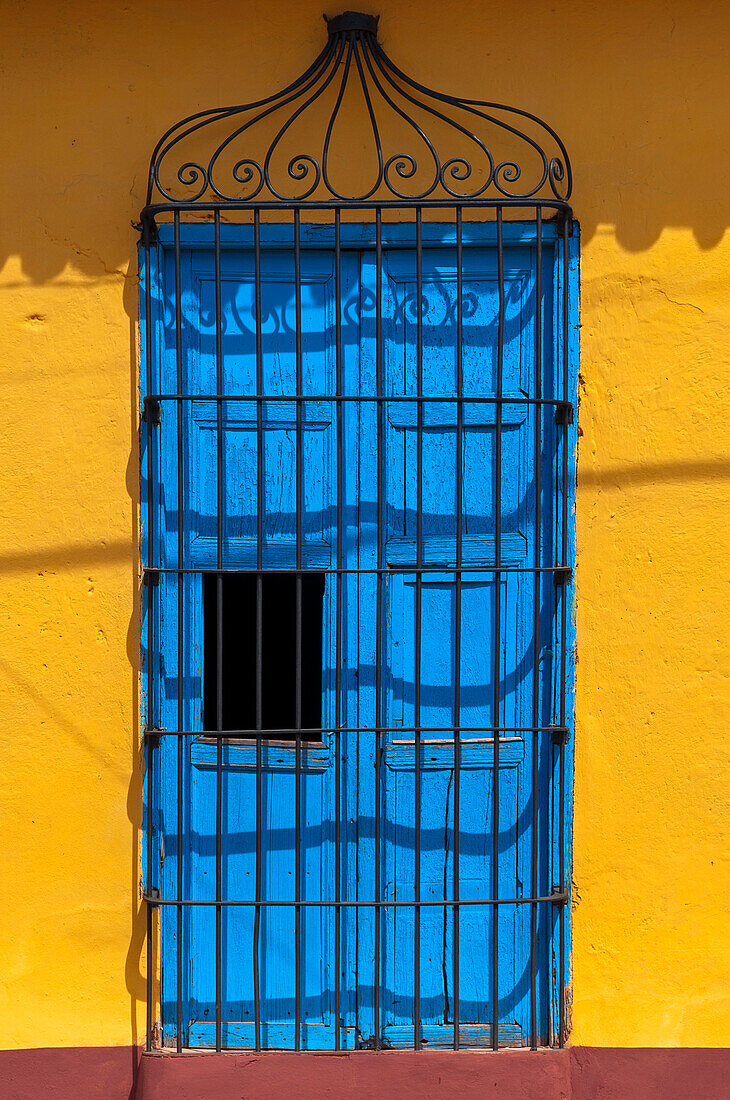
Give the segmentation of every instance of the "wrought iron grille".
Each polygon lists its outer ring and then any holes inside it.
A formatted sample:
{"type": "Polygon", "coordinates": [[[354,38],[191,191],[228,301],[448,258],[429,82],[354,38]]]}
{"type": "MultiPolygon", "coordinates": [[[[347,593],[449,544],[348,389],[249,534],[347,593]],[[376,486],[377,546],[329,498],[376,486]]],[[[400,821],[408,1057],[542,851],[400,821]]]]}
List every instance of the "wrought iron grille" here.
{"type": "Polygon", "coordinates": [[[349,12],[328,21],[328,43],[306,73],[279,93],[246,105],[198,112],[169,129],[153,151],[141,224],[143,389],[144,647],[146,778],[147,1046],[331,1047],[563,1045],[566,1032],[568,837],[572,665],[570,635],[575,267],[570,160],[556,132],[528,111],[438,93],[411,79],[390,60],[377,39],[377,18],[349,12]],[[271,575],[290,577],[293,661],[291,719],[274,729],[265,714],[264,640],[271,575]],[[266,782],[274,757],[292,780],[290,896],[270,896],[266,782]],[[315,252],[330,257],[335,307],[329,319],[334,367],[312,390],[307,372],[313,345],[304,317],[310,293],[306,269],[315,252]],[[314,576],[331,599],[331,653],[320,671],[331,701],[311,727],[306,722],[307,591],[314,576]],[[290,539],[276,559],[269,524],[277,504],[267,501],[267,423],[276,415],[293,440],[290,539]],[[449,589],[448,721],[434,720],[422,677],[433,622],[426,589],[433,581],[449,589]],[[476,360],[465,331],[480,302],[465,257],[472,248],[487,249],[496,305],[490,346],[478,353],[494,362],[493,384],[474,388],[467,376],[476,360]],[[226,674],[230,580],[252,580],[237,628],[251,640],[244,654],[253,700],[239,729],[224,714],[234,677],[226,674]],[[374,375],[367,385],[348,382],[345,341],[348,255],[372,256],[372,284],[348,300],[358,326],[369,324],[374,375]],[[448,776],[442,888],[424,886],[424,781],[437,757],[448,776]],[[267,256],[287,252],[292,373],[272,366],[265,292],[267,256]],[[243,248],[250,261],[250,326],[240,329],[254,365],[247,379],[235,375],[225,287],[227,257],[243,248]],[[292,1023],[283,1040],[267,1008],[264,937],[273,912],[288,914],[293,976],[275,1009],[292,1023]],[[201,889],[191,870],[194,823],[191,753],[203,754],[214,780],[210,822],[212,889],[201,889]],[[320,455],[331,546],[318,557],[312,548],[307,433],[316,417],[333,424],[332,462],[320,455]],[[333,794],[316,843],[332,848],[327,879],[310,888],[306,779],[312,760],[333,770],[333,794]],[[246,752],[252,785],[247,873],[231,872],[229,774],[236,751],[246,752]],[[351,550],[366,528],[353,520],[348,468],[350,409],[371,452],[373,501],[358,497],[355,508],[370,509],[371,548],[351,550]],[[438,345],[449,350],[451,379],[439,387],[430,368],[429,252],[454,272],[438,345]],[[211,388],[202,387],[187,334],[196,324],[186,300],[190,256],[209,257],[198,284],[213,288],[201,315],[211,334],[211,388]],[[464,608],[469,584],[490,576],[489,628],[475,643],[492,670],[475,703],[464,684],[474,642],[464,608]],[[402,621],[413,652],[401,688],[408,704],[396,722],[388,699],[395,679],[389,647],[395,581],[410,586],[402,621]],[[331,1024],[307,1032],[308,913],[327,914],[315,947],[328,955],[326,988],[319,991],[331,1024]],[[438,427],[454,454],[443,466],[443,500],[453,502],[436,526],[423,505],[431,436],[438,427]],[[422,1004],[422,973],[434,926],[441,934],[444,1007],[437,1027],[432,1004],[422,1004]],[[386,331],[396,310],[409,329],[413,362],[395,383],[388,375],[386,331]],[[233,421],[253,434],[245,491],[226,471],[226,434],[233,421]],[[524,423],[531,460],[516,516],[509,516],[514,426],[524,423]],[[194,1021],[191,957],[208,953],[211,972],[207,1033],[194,1021]],[[385,775],[395,759],[407,761],[411,822],[394,821],[385,775]],[[353,629],[371,637],[372,668],[358,667],[349,649],[353,592],[373,616],[353,629]],[[386,259],[395,252],[408,257],[412,290],[400,303],[387,302],[386,259]],[[465,1008],[465,946],[490,972],[484,1003],[465,1008]],[[392,422],[411,433],[402,445],[400,503],[393,498],[388,452],[392,422]],[[488,836],[463,831],[464,798],[474,800],[476,788],[489,818],[488,836]],[[461,881],[466,846],[481,843],[486,889],[461,881]],[[530,267],[517,273],[529,290],[511,313],[510,268],[516,247],[526,248],[530,267]],[[477,476],[489,489],[490,507],[484,517],[466,514],[467,479],[477,476]],[[385,865],[397,831],[408,850],[408,891],[385,865]],[[523,745],[520,804],[500,773],[518,741],[523,745]],[[387,1024],[396,985],[408,980],[410,1026],[387,1024]],[[372,772],[371,819],[349,787],[351,769],[372,772]],[[530,636],[519,667],[511,668],[506,638],[518,620],[530,636]],[[505,956],[520,940],[525,969],[512,989],[504,989],[505,956]],[[251,979],[236,1008],[227,1004],[235,953],[251,979]],[[207,462],[214,486],[209,510],[195,497],[196,461],[207,462]],[[504,894],[504,848],[525,852],[512,894],[504,894]],[[505,389],[512,348],[519,361],[533,364],[526,387],[505,389]],[[190,449],[196,415],[216,440],[207,459],[190,449]],[[476,424],[491,442],[466,473],[467,438],[476,424]],[[523,522],[530,524],[529,561],[508,554],[523,522]],[[238,507],[248,534],[232,552],[231,517],[238,507]],[[486,762],[475,789],[465,751],[486,762]],[[392,515],[413,552],[395,548],[392,515]],[[407,942],[407,978],[391,976],[407,942]],[[520,611],[511,620],[512,578],[520,587],[520,611]],[[234,911],[249,913],[236,936],[231,922],[234,911]],[[209,546],[205,561],[191,547],[194,536],[209,546]],[[206,660],[200,659],[204,588],[206,660]],[[464,723],[476,706],[492,719],[464,723]],[[525,1025],[515,1024],[515,1002],[524,1002],[525,1025]]]}

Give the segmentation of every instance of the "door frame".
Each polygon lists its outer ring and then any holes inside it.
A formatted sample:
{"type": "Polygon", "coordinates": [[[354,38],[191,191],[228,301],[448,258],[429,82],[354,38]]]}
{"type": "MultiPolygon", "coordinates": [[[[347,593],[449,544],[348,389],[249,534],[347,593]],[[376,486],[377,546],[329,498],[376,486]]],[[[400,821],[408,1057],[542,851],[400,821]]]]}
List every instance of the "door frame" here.
{"type": "MultiPolygon", "coordinates": [[[[553,618],[553,710],[559,709],[562,686],[567,734],[555,743],[554,762],[560,769],[560,782],[550,783],[551,859],[554,881],[570,882],[572,846],[575,643],[573,586],[556,586],[556,602],[563,605],[553,618]]],[[[144,895],[151,903],[148,912],[161,913],[159,860],[153,857],[160,838],[159,817],[161,799],[177,798],[178,789],[160,789],[159,765],[154,758],[159,744],[169,740],[147,725],[147,714],[155,714],[155,679],[161,675],[160,648],[156,643],[158,615],[151,608],[160,577],[150,568],[144,574],[141,625],[142,643],[140,713],[145,745],[144,805],[142,843],[148,853],[143,885],[144,895]]],[[[554,351],[555,363],[564,363],[564,399],[577,406],[578,353],[579,231],[575,220],[563,227],[545,220],[541,232],[543,247],[553,245],[554,351]],[[560,245],[562,239],[568,260],[565,276],[560,245]]],[[[157,241],[140,248],[140,398],[144,414],[154,423],[155,407],[146,403],[148,378],[159,383],[162,367],[165,253],[174,247],[173,225],[161,224],[157,241]],[[149,257],[149,270],[145,270],[145,252],[149,257]]],[[[565,905],[558,905],[551,936],[550,1039],[565,1029],[559,1025],[565,1009],[561,992],[570,990],[570,924],[565,905]]],[[[568,557],[564,563],[574,570],[575,534],[575,450],[569,446],[562,456],[556,452],[556,486],[565,483],[568,502],[567,514],[556,508],[554,530],[555,560],[560,560],[560,546],[567,546],[568,557]]],[[[146,445],[150,436],[143,421],[140,434],[141,480],[141,537],[142,561],[151,561],[148,532],[149,476],[159,458],[155,445],[149,454],[146,445]]],[[[347,223],[341,225],[341,248],[359,251],[375,247],[374,223],[347,223]]],[[[213,225],[184,222],[178,226],[180,247],[186,250],[213,249],[213,225]]],[[[301,224],[301,248],[330,249],[334,246],[334,226],[314,223],[301,224]]],[[[253,226],[221,224],[220,245],[225,251],[253,247],[253,226]]],[[[493,221],[463,223],[463,245],[496,246],[496,228],[493,221]]],[[[275,222],[261,224],[261,249],[289,247],[293,241],[291,224],[275,222]]],[[[382,223],[382,248],[413,248],[413,224],[382,223]]],[[[536,238],[535,221],[506,221],[503,225],[503,245],[532,244],[536,238]]],[[[423,222],[423,246],[454,246],[457,238],[453,224],[423,222]]],[[[163,512],[158,492],[151,507],[158,532],[163,512]]],[[[158,919],[156,935],[158,959],[164,953],[158,919]]],[[[180,954],[189,958],[189,943],[180,954]]],[[[184,804],[189,807],[189,791],[184,804]]]]}

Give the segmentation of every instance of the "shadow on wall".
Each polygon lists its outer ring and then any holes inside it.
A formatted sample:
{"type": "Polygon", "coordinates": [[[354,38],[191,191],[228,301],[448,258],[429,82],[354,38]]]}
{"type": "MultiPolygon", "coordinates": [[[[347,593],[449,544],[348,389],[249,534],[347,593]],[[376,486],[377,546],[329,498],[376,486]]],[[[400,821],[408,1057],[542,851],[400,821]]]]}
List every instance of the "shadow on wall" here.
{"type": "MultiPolygon", "coordinates": [[[[138,688],[140,669],[139,633],[140,599],[137,532],[138,486],[136,478],[130,488],[135,507],[135,518],[130,538],[107,541],[96,545],[80,542],[46,546],[30,550],[0,554],[0,574],[7,577],[35,572],[40,568],[59,572],[128,563],[131,575],[130,604],[132,608],[127,639],[127,652],[131,675],[132,714],[139,714],[138,688]]],[[[139,842],[142,826],[144,756],[137,731],[131,745],[131,766],[129,771],[117,767],[120,779],[128,781],[127,811],[131,827],[131,874],[130,878],[131,934],[125,966],[125,978],[130,1000],[132,1055],[143,1038],[137,1027],[138,1014],[147,1001],[144,964],[146,929],[146,908],[139,900],[141,873],[139,842]]],[[[628,486],[704,480],[708,477],[730,479],[730,460],[663,462],[618,465],[583,471],[579,488],[623,489],[628,486]]],[[[40,713],[45,713],[66,736],[77,743],[95,760],[106,768],[110,767],[109,752],[90,736],[76,716],[61,707],[7,661],[0,659],[0,671],[27,696],[40,713]]],[[[130,469],[137,469],[136,429],[133,424],[134,449],[130,461],[130,469]]],[[[136,385],[136,365],[133,361],[133,378],[136,385]]],[[[157,965],[153,958],[153,973],[157,965]]]]}
{"type": "MultiPolygon", "coordinates": [[[[461,3],[459,20],[444,17],[443,5],[430,0],[384,0],[364,6],[380,11],[380,35],[392,58],[416,79],[458,95],[491,98],[535,112],[556,128],[568,147],[575,173],[574,204],[586,247],[599,225],[614,227],[620,247],[634,252],[651,248],[665,227],[690,228],[700,249],[713,248],[728,225],[724,183],[730,175],[730,147],[721,140],[729,84],[722,42],[730,21],[721,6],[708,2],[689,6],[667,0],[642,4],[621,0],[605,8],[557,0],[547,20],[539,0],[524,0],[509,7],[461,3]]],[[[17,44],[9,69],[7,117],[14,118],[15,171],[3,176],[4,208],[21,212],[0,224],[0,262],[20,252],[23,277],[38,285],[59,278],[69,265],[94,280],[110,274],[136,278],[133,222],[144,202],[149,155],[160,134],[178,118],[215,105],[259,99],[288,84],[310,64],[325,42],[320,6],[312,0],[284,0],[261,21],[230,0],[212,7],[201,26],[198,6],[170,2],[113,11],[79,0],[72,19],[47,2],[9,12],[9,40],[17,44]],[[166,46],[153,54],[148,46],[162,35],[166,46]]],[[[130,316],[137,316],[136,296],[127,301],[130,316]]]]}

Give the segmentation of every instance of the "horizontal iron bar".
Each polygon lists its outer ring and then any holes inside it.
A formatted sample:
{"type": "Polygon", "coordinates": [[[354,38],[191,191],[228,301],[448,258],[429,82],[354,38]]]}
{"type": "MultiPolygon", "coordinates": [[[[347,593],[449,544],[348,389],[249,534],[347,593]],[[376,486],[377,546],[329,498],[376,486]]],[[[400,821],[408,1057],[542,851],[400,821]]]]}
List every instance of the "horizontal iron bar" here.
{"type": "Polygon", "coordinates": [[[144,567],[143,576],[148,573],[159,575],[224,575],[228,574],[269,575],[273,573],[280,575],[305,575],[313,573],[332,575],[341,574],[364,575],[383,574],[398,575],[408,575],[420,573],[452,573],[456,576],[465,573],[523,573],[527,574],[556,573],[564,575],[568,581],[572,575],[572,568],[559,564],[542,567],[517,567],[483,564],[471,566],[455,566],[438,564],[429,566],[392,565],[380,568],[320,568],[316,566],[296,568],[269,568],[227,567],[217,568],[212,566],[188,567],[144,567]]]}
{"type": "Polygon", "coordinates": [[[558,199],[530,200],[506,197],[499,199],[463,199],[457,198],[432,200],[398,199],[379,201],[339,200],[335,199],[315,201],[298,200],[265,201],[227,200],[220,202],[198,202],[186,201],[149,204],[142,209],[140,219],[143,225],[160,213],[189,212],[205,211],[211,213],[233,210],[240,211],[297,211],[307,210],[332,211],[345,209],[378,211],[389,210],[442,209],[452,212],[456,209],[485,210],[507,209],[550,210],[563,217],[572,218],[573,210],[567,201],[558,199]]]}
{"type": "Polygon", "coordinates": [[[187,907],[282,907],[297,908],[301,907],[320,908],[418,908],[425,907],[458,908],[462,906],[483,906],[520,905],[544,903],[556,904],[567,901],[567,891],[548,896],[498,899],[451,899],[408,901],[397,900],[387,901],[324,901],[302,900],[240,900],[164,899],[147,894],[143,894],[143,900],[153,907],[162,906],[187,907]]]}
{"type": "Polygon", "coordinates": [[[518,395],[512,396],[477,395],[473,396],[436,395],[370,395],[322,394],[286,395],[270,394],[258,395],[207,393],[168,393],[145,396],[143,405],[156,405],[163,401],[236,402],[247,402],[260,404],[286,402],[302,404],[314,402],[346,402],[379,404],[406,403],[419,405],[442,404],[464,405],[470,404],[553,406],[557,408],[572,405],[559,399],[533,398],[518,395]]]}
{"type": "Polygon", "coordinates": [[[344,726],[259,729],[203,730],[187,730],[148,728],[144,730],[145,736],[157,738],[161,736],[189,736],[215,738],[245,737],[255,739],[269,740],[274,735],[294,737],[298,732],[302,735],[332,733],[338,732],[351,734],[370,733],[380,736],[390,733],[439,733],[447,735],[459,732],[462,743],[465,735],[477,733],[549,733],[553,735],[566,728],[552,725],[511,727],[507,726],[491,727],[441,726],[380,726],[344,726]]]}

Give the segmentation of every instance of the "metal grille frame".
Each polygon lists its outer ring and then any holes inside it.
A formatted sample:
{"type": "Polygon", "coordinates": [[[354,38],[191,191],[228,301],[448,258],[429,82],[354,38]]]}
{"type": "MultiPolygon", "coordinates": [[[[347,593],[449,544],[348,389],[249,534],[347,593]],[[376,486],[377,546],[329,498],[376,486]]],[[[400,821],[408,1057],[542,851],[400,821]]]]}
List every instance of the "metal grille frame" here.
{"type": "MultiPolygon", "coordinates": [[[[222,910],[227,906],[250,906],[255,913],[252,945],[256,1050],[266,1049],[261,1033],[259,939],[262,909],[274,906],[293,909],[295,949],[295,1050],[301,1046],[301,909],[328,906],[334,913],[334,959],[340,959],[340,916],[344,908],[406,907],[414,912],[414,1049],[421,1049],[420,992],[420,911],[426,905],[454,911],[453,1049],[463,1046],[459,1016],[459,912],[464,907],[530,905],[530,1048],[541,1046],[537,1004],[538,908],[554,911],[551,1045],[562,1047],[566,1039],[566,995],[569,942],[570,793],[573,672],[572,638],[574,414],[577,367],[577,330],[572,320],[577,292],[577,231],[569,201],[572,177],[565,147],[552,129],[529,113],[435,93],[405,76],[388,58],[377,40],[377,19],[349,12],[328,22],[328,44],[304,76],[277,95],[253,104],[193,115],[165,133],[152,155],[147,202],[140,223],[143,484],[144,688],[146,905],[147,919],[147,1050],[153,1050],[157,1037],[154,957],[162,909],[173,910],[176,928],[176,1046],[183,1050],[183,912],[191,906],[215,907],[215,1050],[224,1050],[222,1013],[222,910]],[[534,576],[532,724],[521,727],[492,726],[494,749],[494,795],[491,898],[462,898],[459,884],[460,741],[473,730],[459,724],[462,579],[472,569],[493,573],[497,582],[511,570],[501,559],[502,415],[507,399],[502,390],[505,312],[504,243],[515,221],[531,226],[536,256],[536,362],[542,362],[542,253],[547,235],[557,258],[560,361],[553,394],[536,393],[508,400],[533,410],[536,455],[548,447],[554,456],[555,520],[551,563],[543,561],[540,462],[536,462],[536,547],[533,565],[517,570],[534,576]],[[261,876],[263,744],[273,731],[262,731],[263,407],[261,260],[266,228],[275,223],[289,228],[295,263],[297,392],[276,398],[293,402],[296,412],[296,566],[297,720],[293,735],[295,762],[295,899],[265,898],[261,876]],[[450,568],[424,562],[421,496],[424,410],[431,398],[424,394],[421,333],[423,229],[434,218],[452,225],[457,274],[456,311],[457,392],[447,399],[456,405],[456,500],[462,499],[464,405],[486,402],[495,407],[495,558],[489,567],[464,565],[462,508],[455,515],[456,562],[450,568]],[[302,743],[301,691],[303,536],[302,428],[306,401],[331,401],[336,417],[336,566],[336,614],[335,721],[319,732],[334,738],[335,798],[334,890],[332,900],[302,899],[300,888],[302,743]],[[341,897],[341,734],[346,731],[383,740],[383,579],[395,570],[415,574],[414,901],[381,898],[381,751],[376,751],[373,900],[353,900],[341,897]],[[177,583],[177,623],[185,622],[184,575],[194,573],[217,574],[218,729],[204,732],[216,745],[216,899],[184,897],[184,740],[202,732],[186,728],[181,692],[176,729],[161,728],[156,651],[159,584],[177,583]],[[384,415],[386,396],[383,373],[382,256],[391,224],[411,226],[417,266],[417,394],[402,397],[416,406],[417,559],[414,567],[386,565],[384,554],[384,415]],[[237,400],[257,402],[257,561],[257,596],[256,729],[222,730],[223,577],[242,570],[224,565],[223,409],[237,400]],[[430,571],[453,573],[455,585],[455,725],[439,732],[454,736],[454,873],[451,896],[429,901],[420,897],[421,756],[420,687],[422,578],[430,571]],[[177,565],[162,565],[159,544],[158,430],[163,409],[176,417],[177,484],[171,487],[179,517],[185,506],[184,437],[191,401],[215,401],[217,464],[217,568],[184,566],[183,525],[178,521],[177,565]],[[471,222],[492,224],[496,247],[499,299],[496,395],[464,396],[462,388],[462,262],[465,232],[471,222]],[[377,394],[372,398],[343,394],[339,294],[344,233],[353,222],[366,225],[376,254],[377,394]],[[342,409],[352,400],[374,404],[377,418],[377,566],[372,570],[344,569],[342,539],[342,409]],[[304,229],[311,224],[326,227],[334,253],[336,297],[335,393],[304,396],[302,384],[301,264],[304,229]],[[254,899],[224,897],[222,867],[223,741],[238,736],[252,739],[256,748],[256,878],[254,899]],[[342,617],[343,577],[349,572],[376,573],[376,728],[345,727],[341,720],[342,617]],[[500,739],[516,732],[531,738],[532,754],[531,887],[526,897],[501,898],[498,874],[500,739]],[[224,392],[221,287],[222,254],[242,232],[252,244],[255,266],[256,392],[246,396],[224,392]],[[190,225],[214,254],[216,393],[185,393],[182,341],[181,257],[190,225]],[[287,164],[288,178],[306,184],[297,196],[286,195],[273,180],[272,156],[289,125],[282,125],[263,159],[237,158],[229,177],[238,190],[224,190],[215,173],[233,139],[284,106],[289,124],[330,87],[336,98],[319,157],[297,153],[287,164]],[[426,135],[435,170],[425,185],[409,194],[401,189],[420,171],[416,155],[397,153],[386,160],[374,106],[375,93],[402,116],[404,100],[449,124],[483,156],[482,177],[464,156],[442,157],[426,135]],[[333,188],[328,165],[333,125],[351,79],[362,88],[377,148],[376,183],[353,198],[333,188]],[[155,843],[160,745],[165,737],[177,740],[177,887],[175,897],[161,896],[155,843]],[[166,249],[173,253],[177,384],[174,392],[157,392],[157,350],[154,343],[155,281],[166,249]],[[513,159],[501,159],[462,121],[465,113],[521,139],[539,167],[529,184],[522,183],[522,166],[513,159]],[[190,135],[231,120],[238,123],[207,160],[185,161],[176,172],[179,194],[162,181],[163,170],[190,135]],[[538,753],[546,737],[552,746],[551,845],[547,854],[538,827],[538,753]],[[547,598],[553,602],[552,706],[546,715],[538,659],[542,644],[540,608],[547,598]],[[540,861],[549,859],[553,889],[544,897],[538,891],[540,861]],[[514,126],[515,120],[536,125],[553,152],[514,126]],[[455,191],[460,180],[472,183],[470,191],[455,191]]],[[[492,940],[492,1048],[499,1049],[499,940],[496,920],[492,940]]],[[[374,992],[375,1048],[380,1049],[381,921],[375,920],[374,992]]],[[[494,713],[500,715],[500,583],[495,584],[494,713]]],[[[340,966],[334,965],[334,1050],[340,1049],[340,966]]],[[[180,629],[177,683],[181,684],[186,654],[180,629]]],[[[424,130],[411,118],[416,137],[424,130]]]]}

